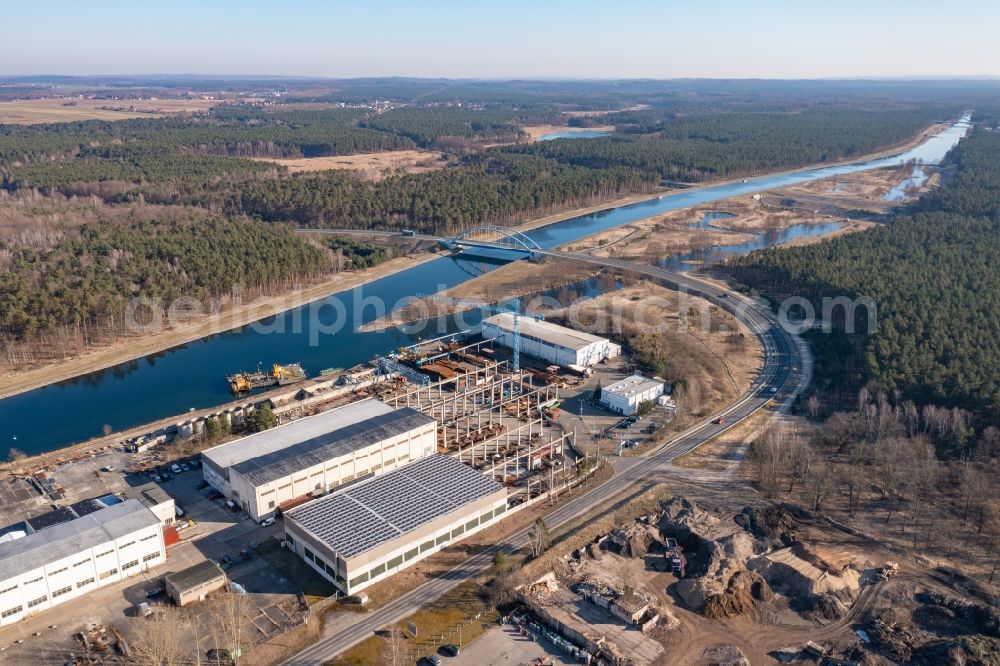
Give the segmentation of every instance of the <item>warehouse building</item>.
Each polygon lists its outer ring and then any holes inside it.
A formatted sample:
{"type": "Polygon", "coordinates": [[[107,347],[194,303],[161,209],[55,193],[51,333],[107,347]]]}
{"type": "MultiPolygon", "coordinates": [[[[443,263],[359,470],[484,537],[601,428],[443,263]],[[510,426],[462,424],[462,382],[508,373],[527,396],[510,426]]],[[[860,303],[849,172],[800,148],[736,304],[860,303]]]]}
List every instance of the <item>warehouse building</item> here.
{"type": "Polygon", "coordinates": [[[206,560],[180,571],[164,575],[164,586],[168,595],[177,605],[182,607],[193,602],[204,601],[207,595],[226,586],[227,582],[227,575],[214,561],[206,560]]]}
{"type": "Polygon", "coordinates": [[[436,423],[434,419],[411,408],[395,409],[375,399],[369,399],[299,420],[209,449],[202,454],[204,479],[259,521],[297,501],[322,494],[345,483],[392,470],[413,460],[436,452],[436,423]]]}
{"type": "Polygon", "coordinates": [[[93,590],[119,581],[165,562],[166,556],[160,519],[138,500],[127,500],[71,520],[44,528],[15,540],[0,543],[0,626],[8,625],[25,617],[87,594],[93,590]]]}
{"type": "Polygon", "coordinates": [[[608,409],[621,414],[628,415],[635,413],[641,403],[645,401],[654,402],[664,393],[664,383],[662,379],[656,378],[651,379],[640,375],[633,375],[601,389],[600,403],[608,409]]]}
{"type": "Polygon", "coordinates": [[[355,593],[498,521],[507,510],[506,490],[495,481],[451,457],[437,454],[410,463],[394,471],[341,490],[288,512],[284,520],[286,539],[298,555],[346,595],[355,593]]]}
{"type": "MultiPolygon", "coordinates": [[[[564,367],[586,368],[606,359],[617,357],[621,352],[621,347],[604,338],[523,315],[520,319],[521,353],[564,367]]],[[[502,313],[485,319],[482,323],[482,337],[496,342],[506,347],[512,347],[514,335],[514,315],[510,313],[502,313]]]]}

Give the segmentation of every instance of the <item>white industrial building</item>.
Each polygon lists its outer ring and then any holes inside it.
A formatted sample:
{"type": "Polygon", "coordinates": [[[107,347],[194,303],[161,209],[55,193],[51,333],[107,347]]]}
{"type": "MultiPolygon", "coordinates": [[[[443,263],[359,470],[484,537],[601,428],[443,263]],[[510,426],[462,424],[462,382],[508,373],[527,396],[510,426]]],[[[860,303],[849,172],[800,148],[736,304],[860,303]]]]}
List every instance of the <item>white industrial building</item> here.
{"type": "Polygon", "coordinates": [[[392,470],[412,460],[432,454],[436,451],[436,423],[434,419],[411,408],[396,409],[375,399],[369,399],[295,421],[206,450],[202,455],[203,476],[206,481],[258,520],[271,516],[285,503],[322,494],[345,483],[392,470]]]}
{"type": "Polygon", "coordinates": [[[452,457],[436,454],[410,463],[394,471],[351,486],[289,511],[284,520],[286,539],[295,552],[323,576],[335,584],[342,594],[353,594],[496,522],[507,511],[507,492],[500,484],[452,457]]]}
{"type": "MultiPolygon", "coordinates": [[[[527,316],[520,316],[521,353],[564,367],[586,368],[606,359],[617,357],[621,352],[621,347],[604,338],[527,316]]],[[[510,313],[502,313],[482,320],[482,338],[493,340],[506,347],[513,347],[514,331],[514,315],[510,313]]]]}
{"type": "Polygon", "coordinates": [[[129,499],[122,502],[52,526],[13,540],[0,543],[0,626],[7,625],[54,606],[85,595],[93,590],[120,581],[166,561],[166,555],[161,520],[139,500],[129,499]]]}
{"type": "Polygon", "coordinates": [[[633,414],[641,403],[645,401],[655,402],[664,392],[664,380],[657,378],[649,378],[639,375],[633,375],[601,389],[600,403],[612,411],[627,415],[633,414]]]}

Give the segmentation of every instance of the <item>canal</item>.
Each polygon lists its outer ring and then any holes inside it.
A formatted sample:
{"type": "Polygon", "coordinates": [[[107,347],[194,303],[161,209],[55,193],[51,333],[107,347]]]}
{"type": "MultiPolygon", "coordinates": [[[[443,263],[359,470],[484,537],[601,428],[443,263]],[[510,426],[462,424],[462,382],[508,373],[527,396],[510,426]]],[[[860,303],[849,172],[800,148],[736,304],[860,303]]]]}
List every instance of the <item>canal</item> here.
{"type": "MultiPolygon", "coordinates": [[[[456,328],[454,322],[424,329],[359,332],[356,328],[382,315],[415,293],[431,293],[463,283],[484,266],[449,257],[437,259],[238,329],[222,333],[109,368],[0,400],[0,455],[12,446],[32,455],[100,435],[105,426],[121,430],[197,408],[209,407],[231,400],[224,376],[235,371],[273,363],[300,362],[311,376],[328,367],[350,367],[397,348],[456,328]]],[[[858,171],[915,162],[934,165],[967,133],[967,117],[910,151],[887,158],[780,174],[665,194],[653,199],[570,219],[527,233],[543,247],[550,248],[652,215],[760,191],[858,171]]],[[[790,234],[820,233],[822,229],[791,228],[740,246],[705,251],[732,254],[784,242],[790,234]]],[[[665,264],[678,270],[689,269],[692,261],[712,260],[712,256],[683,256],[665,259],[665,264]]],[[[586,296],[600,292],[599,282],[589,281],[579,287],[586,296]]],[[[463,324],[478,324],[478,314],[468,314],[463,324]]]]}

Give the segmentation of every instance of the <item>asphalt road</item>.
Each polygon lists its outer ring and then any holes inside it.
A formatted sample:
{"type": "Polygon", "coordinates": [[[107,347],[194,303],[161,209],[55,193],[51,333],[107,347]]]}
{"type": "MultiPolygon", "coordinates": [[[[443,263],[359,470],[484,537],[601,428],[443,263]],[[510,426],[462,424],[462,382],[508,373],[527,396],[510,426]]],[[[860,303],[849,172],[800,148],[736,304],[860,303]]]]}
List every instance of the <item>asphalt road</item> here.
{"type": "MultiPolygon", "coordinates": [[[[783,409],[787,408],[808,383],[811,363],[804,345],[781,327],[769,309],[738,293],[722,290],[689,275],[673,273],[657,267],[585,254],[551,250],[543,254],[619,268],[643,275],[690,294],[704,298],[737,316],[761,341],[764,352],[764,362],[757,379],[746,394],[707,420],[676,436],[648,456],[616,459],[614,477],[561,505],[544,517],[549,528],[558,527],[622,494],[637,482],[671,468],[671,461],[713,438],[753,414],[773,400],[781,400],[783,409]]],[[[498,549],[515,550],[527,544],[529,528],[524,528],[506,541],[472,557],[442,576],[418,587],[372,613],[357,615],[357,621],[349,627],[308,647],[283,663],[290,666],[310,666],[321,664],[373,635],[377,630],[402,620],[460,584],[479,575],[490,567],[493,556],[498,549]]],[[[436,237],[419,237],[431,240],[436,237]]]]}

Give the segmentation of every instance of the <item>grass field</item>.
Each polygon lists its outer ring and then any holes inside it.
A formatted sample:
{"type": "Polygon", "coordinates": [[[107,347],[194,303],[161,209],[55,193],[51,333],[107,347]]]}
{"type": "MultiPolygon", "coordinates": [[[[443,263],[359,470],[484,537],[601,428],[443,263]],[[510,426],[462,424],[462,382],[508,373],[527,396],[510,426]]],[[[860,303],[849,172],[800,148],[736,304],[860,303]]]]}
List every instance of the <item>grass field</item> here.
{"type": "MultiPolygon", "coordinates": [[[[398,625],[404,628],[411,623],[417,628],[418,634],[416,638],[407,636],[403,648],[403,653],[412,658],[404,663],[412,663],[421,657],[435,654],[440,645],[451,643],[464,645],[478,637],[488,628],[497,622],[498,612],[477,595],[477,583],[469,580],[418,611],[398,625]]],[[[383,638],[376,636],[366,640],[328,662],[328,666],[370,666],[381,663],[380,658],[385,642],[383,638]]]]}
{"type": "Polygon", "coordinates": [[[10,102],[0,102],[0,124],[17,124],[21,125],[66,122],[82,120],[117,120],[141,117],[156,117],[185,112],[203,111],[217,104],[214,100],[110,100],[64,99],[53,99],[21,100],[10,102]]]}

